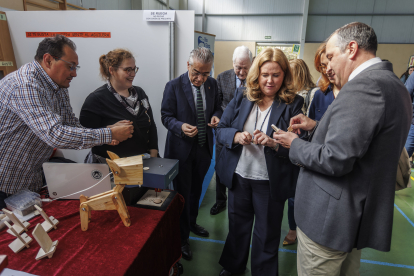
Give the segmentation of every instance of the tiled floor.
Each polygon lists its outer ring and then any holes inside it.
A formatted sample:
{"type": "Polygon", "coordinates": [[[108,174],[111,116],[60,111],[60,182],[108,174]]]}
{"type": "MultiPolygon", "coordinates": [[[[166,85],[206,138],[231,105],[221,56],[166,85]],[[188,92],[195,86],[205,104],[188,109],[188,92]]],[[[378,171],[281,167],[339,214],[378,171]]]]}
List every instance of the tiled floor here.
{"type": "MultiPolygon", "coordinates": [[[[391,251],[387,253],[377,251],[370,249],[364,249],[362,253],[362,262],[360,272],[362,276],[407,276],[414,275],[414,188],[396,192],[394,214],[394,224],[391,251]]],[[[190,242],[193,253],[193,260],[189,261],[182,260],[185,276],[218,276],[221,270],[221,266],[218,263],[228,231],[228,225],[227,210],[215,216],[210,215],[209,211],[215,201],[215,177],[213,176],[201,205],[197,222],[211,232],[209,238],[203,238],[191,235],[190,242]]],[[[284,247],[280,244],[279,261],[279,275],[283,276],[288,275],[297,275],[296,264],[296,245],[284,247]]],[[[284,217],[282,225],[282,238],[286,235],[288,230],[287,211],[287,205],[286,203],[284,217]]],[[[246,276],[251,275],[249,261],[248,268],[244,274],[246,276]]],[[[414,180],[411,181],[414,187],[414,180]]]]}

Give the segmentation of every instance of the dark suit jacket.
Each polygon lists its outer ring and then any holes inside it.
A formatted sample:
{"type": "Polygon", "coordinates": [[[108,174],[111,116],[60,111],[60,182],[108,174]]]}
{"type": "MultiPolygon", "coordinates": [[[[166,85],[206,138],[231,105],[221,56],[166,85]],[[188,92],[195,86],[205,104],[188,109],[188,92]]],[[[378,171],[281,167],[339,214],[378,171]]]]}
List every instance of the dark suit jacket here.
{"type": "MultiPolygon", "coordinates": [[[[236,132],[242,132],[245,123],[254,105],[254,103],[245,98],[243,94],[245,88],[238,88],[233,99],[227,107],[217,128],[217,140],[224,145],[216,165],[216,173],[219,175],[220,181],[230,189],[232,188],[232,179],[240,157],[242,152],[243,146],[238,144],[233,144],[233,140],[236,132]]],[[[274,200],[282,201],[294,196],[299,168],[291,163],[289,159],[289,150],[280,146],[277,152],[268,147],[264,148],[265,155],[270,184],[271,195],[274,200]]],[[[290,118],[302,112],[302,108],[304,101],[303,97],[297,95],[293,103],[288,105],[275,99],[269,118],[269,123],[266,132],[268,136],[272,137],[274,131],[271,127],[272,123],[281,129],[286,131],[290,123],[290,118]]]]}
{"type": "Polygon", "coordinates": [[[412,110],[409,96],[404,86],[393,72],[391,62],[382,62],[368,67],[343,87],[337,98],[328,108],[324,116],[317,126],[310,143],[297,139],[293,141],[290,151],[290,160],[303,166],[299,175],[295,200],[295,219],[298,226],[313,241],[333,249],[349,252],[355,247],[359,249],[369,247],[383,251],[389,251],[390,247],[394,208],[395,184],[398,162],[410,127],[412,110]]]}
{"type": "Polygon", "coordinates": [[[236,76],[234,70],[235,69],[230,69],[219,74],[217,78],[219,96],[222,101],[222,102],[221,106],[223,111],[224,111],[226,107],[232,99],[233,99],[236,88],[236,76]]]}
{"type": "MultiPolygon", "coordinates": [[[[195,139],[187,136],[182,133],[181,127],[183,123],[187,123],[193,126],[197,126],[196,111],[193,94],[190,81],[188,75],[188,71],[177,78],[167,83],[165,88],[161,106],[161,119],[163,124],[168,130],[165,148],[165,158],[170,158],[177,159],[181,162],[185,162],[187,159],[195,139]]],[[[218,95],[217,83],[215,79],[209,77],[204,84],[206,107],[205,112],[208,124],[214,115],[221,119],[222,111],[220,106],[221,102],[218,95]]],[[[208,145],[211,156],[213,155],[213,133],[211,128],[207,126],[207,135],[208,145]]]]}

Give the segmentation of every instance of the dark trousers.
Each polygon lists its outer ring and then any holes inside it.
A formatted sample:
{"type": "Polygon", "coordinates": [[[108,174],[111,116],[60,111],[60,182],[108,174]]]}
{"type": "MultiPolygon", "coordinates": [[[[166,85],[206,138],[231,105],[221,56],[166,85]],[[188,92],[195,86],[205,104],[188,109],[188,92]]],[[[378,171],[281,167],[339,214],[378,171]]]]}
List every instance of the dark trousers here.
{"type": "Polygon", "coordinates": [[[283,216],[284,202],[275,201],[271,198],[270,193],[269,181],[244,179],[240,175],[234,174],[232,189],[229,189],[228,205],[229,227],[229,232],[226,241],[219,263],[228,271],[234,273],[241,273],[246,269],[249,253],[253,222],[254,226],[251,253],[251,271],[253,276],[267,276],[278,275],[278,253],[281,230],[281,225],[283,216]]]}
{"type": "Polygon", "coordinates": [[[11,195],[4,192],[0,191],[0,210],[4,208],[6,208],[6,203],[3,201],[9,196],[11,195]]]}
{"type": "Polygon", "coordinates": [[[174,189],[183,196],[185,201],[184,207],[180,219],[181,243],[185,242],[189,238],[190,230],[190,224],[195,224],[198,214],[199,202],[201,194],[203,181],[211,162],[211,155],[210,155],[207,142],[202,148],[196,141],[193,144],[190,154],[186,162],[179,163],[179,173],[173,181],[174,189]]]}
{"type": "MultiPolygon", "coordinates": [[[[226,203],[227,199],[226,191],[227,187],[223,184],[221,183],[218,175],[216,173],[216,202],[217,204],[226,203]]],[[[216,153],[215,157],[217,161],[218,159],[223,145],[217,142],[217,139],[216,141],[216,153]]]]}
{"type": "Polygon", "coordinates": [[[297,226],[295,222],[294,213],[294,202],[295,198],[293,197],[288,199],[288,217],[289,229],[291,230],[295,230],[296,232],[296,226],[297,226]]]}

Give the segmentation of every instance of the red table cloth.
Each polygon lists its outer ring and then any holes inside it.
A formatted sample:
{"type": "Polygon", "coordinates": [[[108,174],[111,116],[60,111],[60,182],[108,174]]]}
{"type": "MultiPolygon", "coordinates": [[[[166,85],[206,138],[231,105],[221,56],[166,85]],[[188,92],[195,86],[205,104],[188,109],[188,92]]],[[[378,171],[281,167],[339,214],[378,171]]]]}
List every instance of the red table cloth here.
{"type": "Polygon", "coordinates": [[[30,244],[30,248],[25,248],[16,255],[8,246],[15,238],[4,230],[0,231],[0,254],[8,255],[9,263],[8,268],[38,275],[127,275],[157,276],[169,275],[169,271],[173,264],[178,261],[181,256],[181,249],[179,219],[183,206],[183,199],[178,193],[165,211],[152,210],[133,207],[128,207],[131,220],[131,227],[125,227],[121,220],[117,211],[92,211],[89,229],[85,232],[80,229],[79,200],[54,201],[49,203],[44,203],[43,208],[47,215],[55,217],[59,222],[56,230],[52,230],[48,233],[52,241],[59,240],[56,251],[51,259],[47,257],[36,262],[35,258],[40,247],[32,235],[32,231],[37,224],[44,221],[40,215],[29,221],[31,225],[27,233],[33,240],[30,244]]]}

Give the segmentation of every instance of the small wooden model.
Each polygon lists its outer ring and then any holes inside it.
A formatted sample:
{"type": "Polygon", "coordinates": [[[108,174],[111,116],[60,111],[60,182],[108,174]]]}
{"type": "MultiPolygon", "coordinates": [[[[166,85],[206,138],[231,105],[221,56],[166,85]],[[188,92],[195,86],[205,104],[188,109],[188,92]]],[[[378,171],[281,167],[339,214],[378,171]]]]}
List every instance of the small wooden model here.
{"type": "Polygon", "coordinates": [[[124,158],[120,158],[115,154],[108,151],[108,154],[111,160],[107,159],[107,162],[114,176],[114,181],[116,185],[112,190],[91,197],[87,197],[83,195],[80,196],[80,211],[81,227],[83,231],[86,231],[91,217],[91,210],[117,210],[125,226],[130,227],[130,216],[124,199],[122,193],[122,191],[126,185],[143,185],[143,163],[141,155],[124,158]]]}
{"type": "Polygon", "coordinates": [[[34,237],[39,244],[41,248],[40,248],[36,257],[36,260],[39,260],[47,256],[48,258],[52,258],[53,255],[56,249],[58,242],[58,240],[57,240],[53,242],[40,223],[36,225],[36,226],[32,233],[34,237]]]}
{"type": "MultiPolygon", "coordinates": [[[[2,210],[6,215],[13,223],[13,229],[19,234],[20,234],[24,231],[28,231],[28,229],[27,229],[30,225],[31,224],[25,221],[21,221],[16,217],[14,213],[6,209],[2,209],[2,210]]],[[[14,232],[10,229],[6,231],[8,233],[14,236],[15,236],[14,232]]]]}
{"type": "Polygon", "coordinates": [[[52,216],[49,217],[43,210],[43,209],[36,205],[34,205],[34,206],[45,220],[42,224],[41,224],[45,231],[48,232],[54,228],[55,229],[57,229],[56,225],[60,222],[52,216]]]}
{"type": "Polygon", "coordinates": [[[27,247],[28,248],[30,247],[29,244],[32,240],[26,233],[24,233],[21,235],[20,236],[18,232],[17,233],[13,226],[11,226],[6,220],[5,223],[7,226],[13,233],[17,238],[11,243],[10,242],[9,246],[15,254],[16,253],[20,252],[23,248],[27,247]]]}

